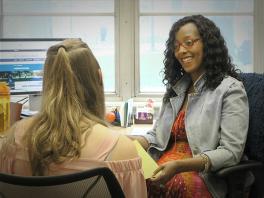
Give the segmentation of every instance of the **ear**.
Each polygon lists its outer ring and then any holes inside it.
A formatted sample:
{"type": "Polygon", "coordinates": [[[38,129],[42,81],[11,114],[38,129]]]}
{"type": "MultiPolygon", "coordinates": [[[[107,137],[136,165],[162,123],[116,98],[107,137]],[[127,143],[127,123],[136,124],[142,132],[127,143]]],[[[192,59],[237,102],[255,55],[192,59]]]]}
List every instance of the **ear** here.
{"type": "Polygon", "coordinates": [[[99,67],[98,72],[98,73],[100,85],[103,85],[103,75],[101,69],[99,67]]]}

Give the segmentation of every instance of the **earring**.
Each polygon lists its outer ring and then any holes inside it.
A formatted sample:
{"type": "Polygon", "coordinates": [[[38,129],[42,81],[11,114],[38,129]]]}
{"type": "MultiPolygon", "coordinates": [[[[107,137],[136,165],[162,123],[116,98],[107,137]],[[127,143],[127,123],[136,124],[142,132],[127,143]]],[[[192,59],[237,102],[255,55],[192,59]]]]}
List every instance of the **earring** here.
{"type": "Polygon", "coordinates": [[[180,68],[181,77],[182,76],[184,75],[184,71],[183,68],[180,68]]]}

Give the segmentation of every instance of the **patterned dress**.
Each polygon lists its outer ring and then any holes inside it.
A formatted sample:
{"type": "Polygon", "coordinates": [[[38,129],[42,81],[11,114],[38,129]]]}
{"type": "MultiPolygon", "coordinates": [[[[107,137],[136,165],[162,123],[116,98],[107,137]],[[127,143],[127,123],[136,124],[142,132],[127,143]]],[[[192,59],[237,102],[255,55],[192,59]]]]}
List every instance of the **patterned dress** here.
{"type": "MultiPolygon", "coordinates": [[[[168,181],[164,187],[161,187],[155,183],[148,180],[147,182],[148,192],[148,197],[153,198],[164,197],[168,198],[172,197],[183,198],[210,198],[212,197],[207,188],[203,180],[197,172],[182,172],[184,173],[177,174],[168,181]]],[[[171,135],[170,141],[167,149],[158,161],[159,165],[169,161],[188,158],[191,158],[192,156],[191,150],[189,146],[186,134],[184,121],[185,113],[184,111],[180,111],[173,125],[171,135]]]]}

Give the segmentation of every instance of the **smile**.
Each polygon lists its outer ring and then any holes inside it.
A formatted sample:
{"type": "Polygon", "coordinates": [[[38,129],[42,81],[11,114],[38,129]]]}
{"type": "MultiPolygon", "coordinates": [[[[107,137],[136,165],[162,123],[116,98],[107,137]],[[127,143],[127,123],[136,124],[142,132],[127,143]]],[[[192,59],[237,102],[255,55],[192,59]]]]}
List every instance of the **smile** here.
{"type": "Polygon", "coordinates": [[[188,63],[192,61],[194,59],[191,57],[186,57],[181,59],[183,63],[188,63]]]}

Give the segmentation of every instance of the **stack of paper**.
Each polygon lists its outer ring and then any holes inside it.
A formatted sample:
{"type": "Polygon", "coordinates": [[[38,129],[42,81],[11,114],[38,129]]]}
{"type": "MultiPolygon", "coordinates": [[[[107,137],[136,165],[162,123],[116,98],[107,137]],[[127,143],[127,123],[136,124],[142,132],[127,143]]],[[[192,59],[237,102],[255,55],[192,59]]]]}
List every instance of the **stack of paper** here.
{"type": "Polygon", "coordinates": [[[123,103],[121,104],[120,108],[119,112],[120,110],[120,117],[121,127],[127,127],[131,125],[132,123],[133,125],[133,99],[131,99],[133,98],[129,99],[123,103]]]}
{"type": "Polygon", "coordinates": [[[133,141],[136,147],[138,154],[142,159],[142,166],[144,173],[144,178],[146,179],[150,178],[153,174],[153,173],[158,167],[158,165],[145,150],[140,144],[137,140],[135,140],[133,141]]]}

